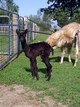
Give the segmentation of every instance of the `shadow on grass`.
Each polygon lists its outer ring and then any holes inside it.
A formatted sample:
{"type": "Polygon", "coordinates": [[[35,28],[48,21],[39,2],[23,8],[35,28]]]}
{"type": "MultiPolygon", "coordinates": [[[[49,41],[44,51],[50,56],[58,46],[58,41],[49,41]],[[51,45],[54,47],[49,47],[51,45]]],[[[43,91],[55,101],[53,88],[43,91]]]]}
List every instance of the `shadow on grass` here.
{"type": "MultiPolygon", "coordinates": [[[[61,57],[59,56],[55,57],[49,58],[50,62],[55,62],[53,63],[57,62],[60,62],[61,57]]],[[[46,68],[40,68],[39,67],[38,72],[43,72],[41,73],[46,74],[46,68]]],[[[29,68],[24,67],[25,71],[27,72],[31,72],[31,69],[29,68]]],[[[64,57],[64,62],[69,62],[67,57],[64,57]]],[[[73,66],[75,61],[74,59],[73,59],[71,59],[73,66]]]]}
{"type": "MultiPolygon", "coordinates": [[[[48,59],[52,62],[60,62],[61,57],[59,56],[50,58],[48,59]]],[[[64,57],[64,62],[69,62],[68,59],[68,57],[64,57]]],[[[74,59],[71,59],[73,66],[75,62],[75,60],[74,59]]]]}
{"type": "MultiPolygon", "coordinates": [[[[43,72],[41,73],[46,74],[46,68],[41,68],[37,70],[39,71],[37,72],[43,72]]],[[[24,68],[26,72],[31,72],[31,69],[24,67],[26,68],[24,68]]]]}

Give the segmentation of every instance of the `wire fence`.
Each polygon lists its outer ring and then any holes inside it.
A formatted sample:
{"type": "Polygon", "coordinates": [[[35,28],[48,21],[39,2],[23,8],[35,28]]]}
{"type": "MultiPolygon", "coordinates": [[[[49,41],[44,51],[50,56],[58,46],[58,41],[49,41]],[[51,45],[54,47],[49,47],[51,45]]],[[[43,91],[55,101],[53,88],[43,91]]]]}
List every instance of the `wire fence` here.
{"type": "MultiPolygon", "coordinates": [[[[21,50],[21,47],[16,33],[16,29],[27,29],[35,31],[39,31],[39,26],[38,28],[37,24],[34,23],[27,19],[29,18],[25,17],[22,17],[18,15],[18,14],[11,11],[5,9],[1,7],[0,8],[0,13],[1,11],[0,16],[0,69],[4,68],[4,66],[5,66],[12,60],[17,57],[21,50]],[[3,14],[1,13],[5,13],[5,15],[3,14]]],[[[37,33],[31,32],[29,32],[27,38],[26,36],[27,42],[31,42],[30,41],[35,39],[37,35],[37,33]]]]}

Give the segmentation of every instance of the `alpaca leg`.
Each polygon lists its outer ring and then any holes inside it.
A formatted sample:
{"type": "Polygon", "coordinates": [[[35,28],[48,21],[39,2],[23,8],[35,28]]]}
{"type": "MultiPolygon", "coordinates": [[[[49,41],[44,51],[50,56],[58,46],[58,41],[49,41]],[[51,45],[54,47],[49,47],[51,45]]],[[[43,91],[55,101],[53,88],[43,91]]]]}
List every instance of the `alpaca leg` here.
{"type": "Polygon", "coordinates": [[[60,64],[62,64],[64,59],[64,57],[65,51],[63,46],[61,49],[61,57],[60,64]]]}
{"type": "Polygon", "coordinates": [[[39,80],[38,70],[37,66],[34,68],[36,79],[39,80]]]}
{"type": "Polygon", "coordinates": [[[36,79],[39,80],[38,71],[36,59],[30,59],[31,63],[32,76],[34,78],[35,75],[36,77],[36,79]]]}
{"type": "Polygon", "coordinates": [[[49,61],[49,57],[48,56],[44,56],[42,55],[41,57],[43,61],[47,67],[46,77],[48,77],[47,81],[48,80],[49,81],[51,77],[51,73],[52,69],[51,70],[52,66],[49,61]]]}
{"type": "Polygon", "coordinates": [[[75,61],[74,66],[75,68],[78,61],[78,54],[75,55],[75,61]]]}
{"type": "Polygon", "coordinates": [[[32,77],[34,80],[35,74],[34,73],[34,69],[32,65],[31,66],[32,77]]]}
{"type": "Polygon", "coordinates": [[[76,50],[75,57],[75,61],[74,65],[75,67],[78,61],[79,49],[79,37],[80,36],[76,35],[76,50]]]}
{"type": "Polygon", "coordinates": [[[80,47],[76,46],[76,49],[75,60],[74,66],[75,68],[78,61],[79,49],[79,48],[80,47]]]}
{"type": "Polygon", "coordinates": [[[68,57],[69,62],[71,62],[71,54],[69,54],[68,57]]]}
{"type": "Polygon", "coordinates": [[[68,59],[70,63],[71,61],[71,53],[72,45],[69,45],[67,48],[68,54],[68,59]]]}
{"type": "Polygon", "coordinates": [[[30,61],[31,71],[33,79],[34,79],[35,76],[34,71],[33,62],[31,58],[30,61]]]}

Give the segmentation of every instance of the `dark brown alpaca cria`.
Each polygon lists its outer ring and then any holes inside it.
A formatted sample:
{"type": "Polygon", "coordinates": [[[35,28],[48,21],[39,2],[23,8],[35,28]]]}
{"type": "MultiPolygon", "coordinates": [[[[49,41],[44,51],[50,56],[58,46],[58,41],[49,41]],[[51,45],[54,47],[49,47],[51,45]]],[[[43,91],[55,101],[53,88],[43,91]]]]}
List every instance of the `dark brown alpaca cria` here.
{"type": "Polygon", "coordinates": [[[32,74],[33,80],[36,75],[36,79],[39,80],[38,71],[37,63],[36,58],[38,56],[40,56],[42,60],[45,64],[47,68],[46,71],[46,76],[44,76],[49,78],[47,80],[49,81],[51,77],[52,65],[50,64],[49,57],[51,51],[53,54],[53,49],[50,45],[45,42],[41,42],[32,44],[27,44],[26,41],[26,35],[28,31],[27,29],[22,32],[19,32],[21,31],[17,29],[16,32],[18,36],[22,46],[22,48],[27,58],[28,57],[29,58],[31,67],[32,74]]]}

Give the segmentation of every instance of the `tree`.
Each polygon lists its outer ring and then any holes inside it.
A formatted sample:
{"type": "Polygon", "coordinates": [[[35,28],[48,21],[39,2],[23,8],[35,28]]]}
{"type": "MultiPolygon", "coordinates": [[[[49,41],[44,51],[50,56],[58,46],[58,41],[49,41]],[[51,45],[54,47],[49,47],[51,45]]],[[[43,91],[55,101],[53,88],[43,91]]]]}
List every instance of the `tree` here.
{"type": "Polygon", "coordinates": [[[13,0],[6,0],[6,4],[9,11],[10,10],[14,12],[18,12],[19,8],[14,2],[13,0]]]}
{"type": "MultiPolygon", "coordinates": [[[[1,6],[1,8],[6,9],[13,11],[13,12],[18,12],[19,7],[16,5],[13,0],[0,0],[0,6],[1,6]]],[[[4,17],[4,16],[7,16],[9,15],[8,12],[0,9],[0,15],[3,15],[0,17],[0,22],[1,24],[6,23],[6,24],[9,23],[9,20],[8,17],[4,17]],[[3,17],[4,17],[4,18],[3,17]]],[[[12,14],[10,14],[11,17],[12,17],[12,14]]]]}
{"type": "Polygon", "coordinates": [[[56,8],[60,8],[60,7],[71,14],[70,15],[71,17],[74,13],[75,11],[76,13],[76,9],[77,11],[80,7],[80,0],[48,0],[47,3],[51,5],[48,6],[48,8],[42,8],[42,11],[47,11],[45,12],[53,13],[54,12],[56,8]]]}
{"type": "MultiPolygon", "coordinates": [[[[0,24],[5,24],[6,22],[6,25],[9,21],[8,17],[3,17],[6,16],[7,16],[7,12],[3,10],[0,9],[0,24]]],[[[4,9],[6,9],[6,1],[4,0],[0,0],[0,7],[4,9]]]]}
{"type": "Polygon", "coordinates": [[[58,24],[60,27],[64,26],[64,25],[69,23],[70,22],[69,17],[69,13],[67,12],[63,12],[65,11],[61,8],[56,8],[55,12],[52,14],[51,15],[51,19],[56,20],[57,20],[58,24]]]}
{"type": "Polygon", "coordinates": [[[18,12],[19,8],[18,5],[15,4],[14,0],[0,0],[0,4],[1,8],[4,8],[10,10],[14,12],[18,12]]]}
{"type": "MultiPolygon", "coordinates": [[[[80,11],[80,0],[48,0],[47,2],[49,6],[46,8],[41,8],[41,12],[43,12],[51,15],[49,16],[54,20],[58,19],[57,20],[58,22],[60,26],[66,25],[64,24],[71,22],[74,18],[76,20],[74,16],[75,16],[75,13],[78,18],[79,15],[78,14],[80,11]]],[[[78,19],[77,21],[79,21],[78,19]]]]}
{"type": "Polygon", "coordinates": [[[6,1],[4,0],[0,0],[0,7],[6,9],[6,1]]]}
{"type": "Polygon", "coordinates": [[[32,15],[29,16],[30,20],[34,21],[34,23],[36,23],[40,28],[40,30],[45,31],[45,30],[49,30],[51,27],[51,23],[46,14],[41,14],[41,13],[38,9],[37,15],[32,16],[32,15]]]}

